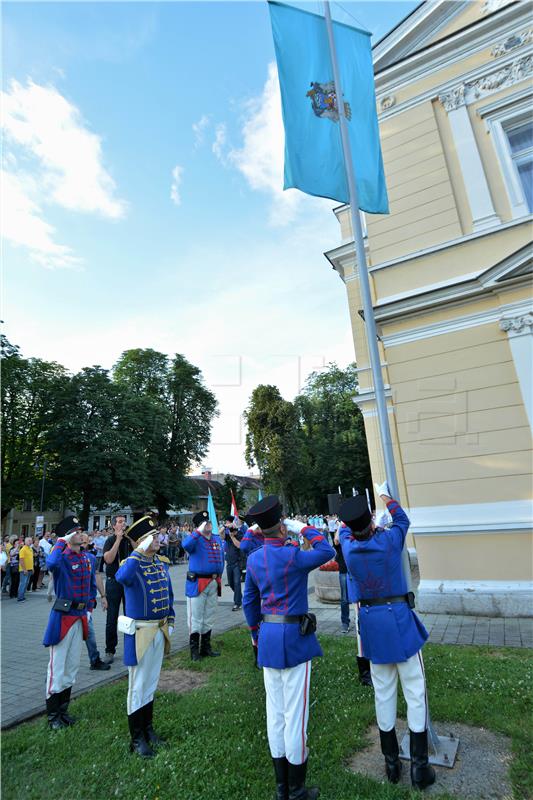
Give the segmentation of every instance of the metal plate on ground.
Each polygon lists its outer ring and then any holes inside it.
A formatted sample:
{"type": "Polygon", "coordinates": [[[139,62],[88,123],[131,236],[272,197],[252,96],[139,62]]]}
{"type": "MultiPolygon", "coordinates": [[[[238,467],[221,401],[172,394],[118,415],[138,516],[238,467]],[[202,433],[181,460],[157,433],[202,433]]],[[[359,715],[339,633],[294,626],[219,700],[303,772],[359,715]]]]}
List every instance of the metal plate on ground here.
{"type": "MultiPolygon", "coordinates": [[[[442,766],[450,768],[454,766],[455,761],[459,744],[459,739],[455,737],[451,732],[448,736],[438,735],[439,745],[436,753],[430,742],[429,751],[429,763],[433,765],[442,766]]],[[[410,742],[409,731],[407,730],[401,740],[399,757],[405,760],[410,760],[410,742]]]]}

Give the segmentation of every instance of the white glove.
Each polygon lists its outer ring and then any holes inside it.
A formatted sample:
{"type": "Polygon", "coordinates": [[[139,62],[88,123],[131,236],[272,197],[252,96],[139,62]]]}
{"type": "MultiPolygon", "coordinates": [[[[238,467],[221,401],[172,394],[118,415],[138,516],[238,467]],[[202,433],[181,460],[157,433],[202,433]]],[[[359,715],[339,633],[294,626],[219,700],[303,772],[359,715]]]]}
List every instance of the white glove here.
{"type": "Polygon", "coordinates": [[[90,622],[92,616],[92,612],[91,611],[87,611],[87,618],[90,622]]]}
{"type": "Polygon", "coordinates": [[[255,523],[248,529],[255,533],[256,532],[262,529],[260,529],[260,526],[256,523],[255,523]]]}
{"type": "Polygon", "coordinates": [[[208,523],[206,520],[205,522],[201,523],[197,530],[202,534],[205,529],[205,528],[208,523]]]}
{"type": "Polygon", "coordinates": [[[81,531],[78,529],[60,538],[62,538],[68,545],[72,539],[81,531]]]}
{"type": "Polygon", "coordinates": [[[376,521],[376,526],[381,528],[385,528],[390,522],[390,518],[387,512],[383,512],[377,516],[376,521]]]}
{"type": "Polygon", "coordinates": [[[139,552],[146,553],[149,548],[154,540],[154,536],[155,535],[151,534],[145,538],[135,549],[139,552]]]}
{"type": "Polygon", "coordinates": [[[303,529],[308,526],[304,523],[296,520],[284,519],[284,524],[290,533],[300,534],[303,529]]]}
{"type": "Polygon", "coordinates": [[[393,497],[392,496],[386,480],[380,485],[376,483],[374,484],[376,491],[379,496],[385,495],[389,497],[393,497]]]}
{"type": "Polygon", "coordinates": [[[169,624],[168,629],[169,636],[172,636],[174,630],[174,626],[170,625],[169,624]]]}

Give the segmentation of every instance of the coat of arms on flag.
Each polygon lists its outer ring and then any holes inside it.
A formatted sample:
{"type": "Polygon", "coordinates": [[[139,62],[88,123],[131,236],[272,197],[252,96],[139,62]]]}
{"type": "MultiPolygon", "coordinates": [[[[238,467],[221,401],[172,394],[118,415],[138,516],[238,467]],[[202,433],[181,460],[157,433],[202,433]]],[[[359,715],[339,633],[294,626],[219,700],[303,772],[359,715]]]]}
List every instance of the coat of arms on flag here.
{"type": "MultiPolygon", "coordinates": [[[[334,80],[329,82],[324,84],[316,82],[311,82],[311,88],[306,95],[311,98],[312,106],[315,116],[327,118],[334,122],[338,122],[339,116],[334,80]]],[[[350,106],[348,102],[344,102],[344,108],[346,119],[350,120],[352,115],[350,106]]]]}

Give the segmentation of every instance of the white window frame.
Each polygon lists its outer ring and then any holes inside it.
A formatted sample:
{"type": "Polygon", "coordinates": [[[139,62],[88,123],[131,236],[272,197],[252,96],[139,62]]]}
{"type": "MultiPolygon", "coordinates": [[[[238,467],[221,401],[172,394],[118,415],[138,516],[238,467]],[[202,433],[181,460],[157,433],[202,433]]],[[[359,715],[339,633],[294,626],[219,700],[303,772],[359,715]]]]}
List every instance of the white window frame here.
{"type": "Polygon", "coordinates": [[[531,120],[531,104],[533,93],[529,88],[526,98],[521,92],[521,98],[512,104],[509,103],[510,98],[502,99],[500,108],[496,108],[494,104],[478,111],[479,115],[485,118],[486,125],[492,139],[501,168],[513,218],[516,219],[530,215],[526,197],[522,186],[522,182],[515,163],[506,131],[523,123],[531,120]]]}

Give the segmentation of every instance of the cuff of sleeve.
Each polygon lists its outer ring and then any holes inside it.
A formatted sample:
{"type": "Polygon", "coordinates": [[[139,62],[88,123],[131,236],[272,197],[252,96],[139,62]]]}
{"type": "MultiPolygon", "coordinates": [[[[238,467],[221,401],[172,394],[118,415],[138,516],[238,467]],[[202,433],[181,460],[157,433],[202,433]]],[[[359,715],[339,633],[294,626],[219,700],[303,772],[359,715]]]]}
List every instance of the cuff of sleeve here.
{"type": "Polygon", "coordinates": [[[392,499],[385,504],[390,512],[393,513],[399,508],[399,504],[396,500],[392,499]]]}
{"type": "Polygon", "coordinates": [[[249,630],[253,632],[253,631],[257,631],[259,628],[259,624],[253,626],[249,626],[249,630]]]}

